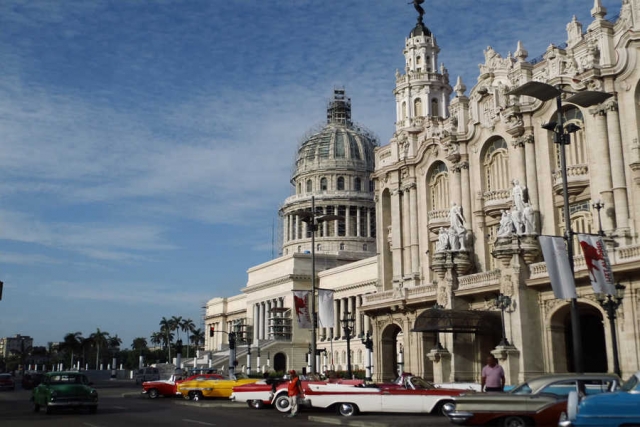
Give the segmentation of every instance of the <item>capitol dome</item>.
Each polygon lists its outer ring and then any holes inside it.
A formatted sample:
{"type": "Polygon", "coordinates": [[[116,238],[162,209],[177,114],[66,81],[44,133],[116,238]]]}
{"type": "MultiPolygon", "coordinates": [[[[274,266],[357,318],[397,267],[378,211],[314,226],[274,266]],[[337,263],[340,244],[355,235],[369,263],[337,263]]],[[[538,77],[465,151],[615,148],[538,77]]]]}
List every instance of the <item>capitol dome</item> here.
{"type": "Polygon", "coordinates": [[[338,215],[345,218],[324,223],[316,233],[316,252],[341,252],[353,254],[357,259],[375,254],[375,216],[371,175],[374,170],[374,151],[378,144],[377,138],[371,132],[351,122],[351,102],[343,89],[336,89],[327,109],[327,123],[321,130],[306,137],[299,146],[291,179],[295,194],[286,199],[280,211],[283,222],[283,255],[293,252],[306,252],[311,250],[310,233],[307,226],[295,212],[311,209],[312,197],[315,204],[317,215],[338,215]]]}

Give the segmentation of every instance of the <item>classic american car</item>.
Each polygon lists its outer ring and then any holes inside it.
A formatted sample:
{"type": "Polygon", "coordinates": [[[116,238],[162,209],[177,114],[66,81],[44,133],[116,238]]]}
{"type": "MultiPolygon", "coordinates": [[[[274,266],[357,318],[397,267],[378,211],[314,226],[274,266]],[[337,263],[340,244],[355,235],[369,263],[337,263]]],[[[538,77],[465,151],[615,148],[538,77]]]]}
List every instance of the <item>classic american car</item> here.
{"type": "MultiPolygon", "coordinates": [[[[234,387],[230,399],[237,402],[246,402],[250,408],[260,409],[267,405],[272,405],[280,412],[286,413],[290,411],[290,403],[288,398],[287,389],[289,380],[286,378],[271,378],[268,380],[261,380],[255,383],[242,385],[234,387]]],[[[325,384],[329,381],[322,380],[318,377],[304,375],[300,377],[302,381],[303,391],[308,391],[309,384],[325,384]]],[[[335,379],[335,383],[351,385],[363,384],[363,380],[335,379]]]]}
{"type": "Polygon", "coordinates": [[[251,384],[260,380],[258,379],[251,379],[242,374],[237,374],[235,379],[224,377],[221,379],[197,379],[178,383],[177,390],[185,399],[197,401],[203,398],[212,398],[217,397],[228,398],[231,396],[233,387],[245,384],[251,384]]]}
{"type": "Polygon", "coordinates": [[[428,413],[435,414],[442,414],[444,405],[451,402],[454,396],[470,392],[466,390],[439,388],[419,377],[411,377],[406,380],[409,385],[404,387],[387,387],[376,385],[366,385],[352,386],[340,384],[309,384],[309,391],[304,394],[311,407],[320,408],[336,408],[339,414],[345,416],[353,416],[360,412],[428,413]]]}
{"type": "Polygon", "coordinates": [[[443,408],[446,416],[454,423],[468,425],[495,425],[507,427],[520,427],[536,425],[544,426],[557,425],[561,414],[567,407],[567,399],[570,392],[575,391],[584,395],[595,394],[614,391],[619,385],[620,381],[618,376],[613,374],[557,374],[538,377],[519,385],[506,393],[479,393],[457,397],[443,408]]]}
{"type": "Polygon", "coordinates": [[[567,413],[561,416],[560,427],[577,427],[590,426],[607,427],[640,426],[640,371],[631,376],[616,392],[584,397],[580,402],[577,393],[573,392],[569,395],[567,406],[567,413]]]}
{"type": "Polygon", "coordinates": [[[15,390],[15,382],[11,374],[7,373],[2,373],[4,374],[0,374],[0,391],[1,389],[10,390],[15,390]]]}
{"type": "Polygon", "coordinates": [[[204,374],[192,375],[185,379],[180,375],[173,374],[168,380],[148,381],[142,383],[143,389],[141,393],[146,394],[149,398],[154,399],[160,396],[179,396],[182,394],[177,391],[177,385],[185,381],[212,379],[225,379],[221,374],[204,374]]]}
{"type": "Polygon", "coordinates": [[[59,371],[45,374],[40,384],[32,390],[32,399],[35,413],[39,411],[41,407],[45,407],[47,414],[50,414],[54,408],[78,408],[83,407],[88,408],[90,413],[96,413],[98,406],[98,394],[96,390],[90,386],[93,385],[84,374],[77,372],[71,372],[59,371]]]}

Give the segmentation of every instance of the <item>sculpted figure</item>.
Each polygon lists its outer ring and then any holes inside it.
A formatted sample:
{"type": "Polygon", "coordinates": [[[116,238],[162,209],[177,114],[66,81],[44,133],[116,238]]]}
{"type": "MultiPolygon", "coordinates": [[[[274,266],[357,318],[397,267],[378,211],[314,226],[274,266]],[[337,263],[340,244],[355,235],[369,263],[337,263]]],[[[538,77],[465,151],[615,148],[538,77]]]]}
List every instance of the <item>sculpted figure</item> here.
{"type": "Polygon", "coordinates": [[[457,233],[453,228],[449,228],[447,233],[449,242],[450,248],[453,251],[459,251],[460,249],[460,242],[459,237],[457,233]]]}
{"type": "Polygon", "coordinates": [[[519,180],[515,179],[512,182],[513,187],[512,191],[512,195],[514,206],[516,210],[522,212],[525,206],[525,188],[520,185],[519,180]]]}
{"type": "Polygon", "coordinates": [[[462,230],[466,229],[466,223],[462,212],[462,208],[454,202],[448,214],[450,222],[450,226],[457,234],[462,230]]]}
{"type": "Polygon", "coordinates": [[[449,249],[449,237],[444,227],[440,227],[439,230],[438,238],[438,242],[436,244],[436,252],[442,252],[449,249]]]}
{"type": "Polygon", "coordinates": [[[510,214],[506,210],[501,210],[502,214],[500,222],[500,226],[498,230],[497,237],[508,237],[512,235],[514,230],[513,220],[510,214]]]}
{"type": "Polygon", "coordinates": [[[513,226],[515,230],[516,234],[521,235],[524,233],[524,227],[523,210],[517,210],[514,208],[511,213],[511,217],[513,222],[513,226]]]}
{"type": "Polygon", "coordinates": [[[424,9],[421,6],[422,3],[424,3],[424,0],[414,0],[411,2],[407,4],[413,4],[415,8],[419,15],[419,19],[422,20],[422,18],[425,13],[424,9]]]}
{"type": "Polygon", "coordinates": [[[527,202],[523,211],[524,225],[524,234],[529,235],[536,234],[535,219],[535,213],[531,204],[527,202]]]}

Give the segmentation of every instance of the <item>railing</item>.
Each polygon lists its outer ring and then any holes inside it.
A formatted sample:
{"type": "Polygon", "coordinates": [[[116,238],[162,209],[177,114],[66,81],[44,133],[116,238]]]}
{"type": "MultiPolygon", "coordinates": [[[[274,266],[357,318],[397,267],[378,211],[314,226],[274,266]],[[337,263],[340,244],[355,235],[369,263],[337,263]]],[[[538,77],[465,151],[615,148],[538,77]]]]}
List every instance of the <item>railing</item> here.
{"type": "Polygon", "coordinates": [[[533,263],[530,265],[531,273],[531,279],[547,276],[548,272],[546,262],[541,262],[537,263],[533,263]]]}
{"type": "Polygon", "coordinates": [[[511,198],[511,191],[507,189],[503,189],[501,190],[495,190],[483,192],[482,196],[485,202],[502,201],[511,198]]]}
{"type": "Polygon", "coordinates": [[[617,250],[617,259],[621,261],[623,260],[628,261],[635,258],[640,258],[640,245],[635,245],[631,246],[622,247],[617,250]]]}
{"type": "Polygon", "coordinates": [[[491,271],[468,275],[460,277],[458,289],[473,289],[500,284],[499,283],[501,275],[501,270],[491,270],[491,271]]]}
{"type": "Polygon", "coordinates": [[[379,292],[372,294],[363,296],[363,304],[371,304],[385,300],[394,299],[396,294],[397,294],[397,290],[389,290],[385,291],[379,292]]]}
{"type": "Polygon", "coordinates": [[[430,296],[436,296],[437,286],[435,285],[423,285],[421,286],[412,287],[406,289],[406,299],[414,298],[430,296]]]}
{"type": "MultiPolygon", "coordinates": [[[[587,164],[580,164],[576,165],[567,166],[567,173],[568,181],[571,181],[571,177],[582,177],[588,175],[589,169],[587,164]]],[[[562,180],[562,171],[555,171],[553,174],[554,180],[561,182],[562,180]]]]}

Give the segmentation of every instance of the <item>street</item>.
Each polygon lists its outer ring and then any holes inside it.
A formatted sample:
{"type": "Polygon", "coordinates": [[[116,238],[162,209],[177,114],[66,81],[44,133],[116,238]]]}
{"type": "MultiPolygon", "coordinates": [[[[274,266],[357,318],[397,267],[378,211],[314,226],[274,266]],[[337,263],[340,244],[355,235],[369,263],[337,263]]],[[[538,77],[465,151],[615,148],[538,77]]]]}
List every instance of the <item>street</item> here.
{"type": "Polygon", "coordinates": [[[201,403],[188,402],[178,398],[161,398],[153,400],[136,394],[141,388],[130,382],[115,381],[95,384],[100,396],[98,414],[90,414],[86,411],[62,410],[47,416],[43,410],[35,414],[30,400],[31,392],[20,389],[0,392],[0,422],[3,427],[57,426],[63,427],[101,427],[156,426],[182,426],[187,427],[210,426],[227,426],[242,427],[295,425],[300,426],[344,425],[380,427],[392,426],[405,427],[430,426],[451,426],[445,417],[426,415],[377,414],[366,414],[351,418],[342,417],[332,412],[304,409],[296,418],[288,419],[274,409],[251,410],[245,404],[234,404],[226,400],[206,400],[201,403]]]}

